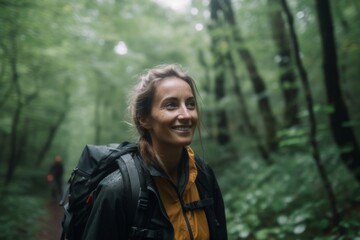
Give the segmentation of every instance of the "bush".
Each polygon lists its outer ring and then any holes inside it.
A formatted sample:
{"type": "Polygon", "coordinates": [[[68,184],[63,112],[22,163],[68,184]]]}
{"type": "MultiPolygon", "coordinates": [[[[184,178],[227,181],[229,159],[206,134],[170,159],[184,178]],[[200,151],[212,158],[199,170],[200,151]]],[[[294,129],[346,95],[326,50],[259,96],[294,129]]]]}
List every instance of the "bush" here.
{"type": "Polygon", "coordinates": [[[19,169],[18,173],[15,177],[13,182],[4,189],[4,187],[0,188],[2,195],[0,203],[0,239],[5,240],[22,239],[33,240],[37,239],[36,235],[40,228],[40,220],[47,212],[45,200],[43,197],[45,187],[38,183],[45,182],[41,180],[43,171],[39,170],[31,170],[19,169]]]}
{"type": "Polygon", "coordinates": [[[342,218],[339,227],[333,226],[329,206],[326,195],[312,159],[308,153],[284,153],[274,156],[275,162],[272,166],[267,166],[255,158],[248,156],[234,163],[218,178],[223,191],[227,212],[228,228],[230,239],[255,239],[259,240],[284,239],[355,239],[356,236],[360,236],[360,217],[358,213],[360,208],[360,192],[358,184],[345,168],[342,163],[328,156],[333,156],[331,150],[328,150],[328,155],[324,157],[327,169],[337,200],[337,205],[342,218]]]}

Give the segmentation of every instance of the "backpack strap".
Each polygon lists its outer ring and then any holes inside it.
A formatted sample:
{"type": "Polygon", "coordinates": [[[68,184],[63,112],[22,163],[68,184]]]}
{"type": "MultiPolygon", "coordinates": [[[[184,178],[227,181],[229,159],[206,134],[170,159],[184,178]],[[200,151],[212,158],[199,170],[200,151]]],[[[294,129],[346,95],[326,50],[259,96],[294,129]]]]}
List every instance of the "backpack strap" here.
{"type": "Polygon", "coordinates": [[[63,230],[62,231],[61,238],[59,239],[64,240],[65,240],[66,234],[67,230],[68,231],[71,220],[73,215],[72,213],[68,211],[69,205],[69,203],[66,203],[64,206],[64,218],[62,222],[62,226],[63,230]]]}
{"type": "Polygon", "coordinates": [[[67,232],[68,232],[73,215],[73,213],[69,211],[69,198],[70,184],[74,176],[74,172],[73,172],[64,189],[62,198],[59,203],[60,204],[58,205],[63,207],[64,214],[62,222],[62,227],[61,240],[65,240],[67,232]]]}
{"type": "MultiPolygon", "coordinates": [[[[130,206],[128,213],[133,214],[130,216],[133,216],[132,223],[129,230],[129,239],[161,239],[162,235],[162,231],[156,230],[147,229],[146,227],[151,216],[150,212],[150,207],[149,194],[146,187],[146,182],[144,174],[140,163],[134,159],[130,153],[126,153],[116,160],[120,170],[121,170],[122,174],[128,174],[128,184],[127,184],[130,188],[131,194],[131,199],[126,200],[130,206]],[[127,172],[128,173],[124,173],[124,164],[126,168],[127,172]]],[[[124,183],[126,186],[127,181],[124,178],[124,183]]]]}
{"type": "Polygon", "coordinates": [[[195,162],[198,169],[197,183],[201,185],[202,187],[202,188],[206,194],[205,198],[212,197],[213,193],[213,184],[211,184],[212,181],[210,176],[206,165],[204,161],[205,160],[203,160],[197,156],[195,156],[195,162]]]}
{"type": "MultiPolygon", "coordinates": [[[[220,223],[218,217],[222,217],[216,213],[216,207],[219,207],[219,201],[223,201],[215,198],[220,196],[214,194],[216,194],[215,184],[212,177],[212,171],[201,158],[195,156],[197,167],[201,170],[198,173],[197,182],[199,194],[203,195],[204,199],[212,199],[212,204],[204,207],[204,208],[208,221],[210,233],[211,236],[214,236],[214,239],[219,239],[219,236],[223,236],[227,234],[223,232],[224,235],[221,235],[221,232],[219,233],[219,229],[220,223]]],[[[224,230],[220,230],[221,231],[226,231],[226,224],[224,230]]]]}
{"type": "Polygon", "coordinates": [[[212,198],[207,198],[203,199],[196,201],[185,204],[184,204],[183,208],[184,206],[185,211],[189,211],[204,208],[210,206],[214,204],[214,199],[212,198]]]}
{"type": "MultiPolygon", "coordinates": [[[[132,156],[128,153],[121,157],[125,164],[127,169],[130,182],[131,195],[131,199],[130,203],[131,205],[131,209],[137,209],[137,206],[139,197],[140,185],[140,176],[134,162],[132,156]]],[[[118,159],[117,161],[118,164],[122,164],[118,159]]]]}

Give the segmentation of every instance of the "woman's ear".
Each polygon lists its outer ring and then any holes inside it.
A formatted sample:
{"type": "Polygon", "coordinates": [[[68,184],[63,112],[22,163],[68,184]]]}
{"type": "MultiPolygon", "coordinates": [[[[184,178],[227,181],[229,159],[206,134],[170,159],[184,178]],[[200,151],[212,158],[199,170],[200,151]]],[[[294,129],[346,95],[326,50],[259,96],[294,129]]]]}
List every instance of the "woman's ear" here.
{"type": "Polygon", "coordinates": [[[150,129],[151,127],[150,121],[149,118],[141,117],[139,120],[140,123],[142,127],[146,129],[150,129]]]}

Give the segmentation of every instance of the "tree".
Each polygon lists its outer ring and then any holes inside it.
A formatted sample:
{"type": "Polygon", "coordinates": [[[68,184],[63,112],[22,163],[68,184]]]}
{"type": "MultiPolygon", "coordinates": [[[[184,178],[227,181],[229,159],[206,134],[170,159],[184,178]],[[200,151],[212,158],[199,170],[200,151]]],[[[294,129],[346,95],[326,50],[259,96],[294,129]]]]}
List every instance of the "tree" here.
{"type": "Polygon", "coordinates": [[[55,123],[52,124],[49,128],[47,137],[40,151],[36,162],[36,166],[37,166],[41,165],[52,144],[59,129],[65,120],[66,116],[70,110],[69,101],[69,94],[65,92],[63,100],[64,104],[64,105],[61,112],[60,112],[58,117],[55,123]]]}
{"type": "Polygon", "coordinates": [[[213,1],[213,3],[217,8],[219,13],[223,16],[224,20],[231,30],[235,50],[243,61],[245,65],[249,75],[254,91],[257,96],[259,112],[260,112],[265,127],[266,139],[267,146],[270,151],[276,151],[278,143],[276,135],[277,127],[276,119],[273,113],[264,80],[259,72],[254,58],[250,51],[244,46],[244,42],[238,29],[231,2],[230,0],[219,1],[219,0],[213,1]]]}
{"type": "Polygon", "coordinates": [[[16,168],[19,161],[17,153],[19,152],[19,127],[21,119],[22,112],[25,106],[35,99],[38,94],[35,90],[33,93],[26,94],[23,90],[20,83],[20,76],[18,68],[19,60],[19,47],[18,45],[20,33],[22,27],[21,16],[20,17],[15,14],[8,19],[12,24],[8,25],[8,31],[4,34],[7,40],[7,44],[4,43],[4,49],[6,49],[6,59],[8,62],[9,75],[8,75],[11,86],[9,89],[9,94],[14,94],[15,102],[14,110],[12,114],[10,137],[10,149],[8,158],[7,162],[8,166],[5,177],[5,184],[8,184],[12,178],[16,168]]]}
{"type": "Polygon", "coordinates": [[[241,87],[239,83],[239,79],[234,62],[234,60],[233,60],[229,62],[231,75],[233,80],[233,90],[235,95],[238,99],[239,102],[241,115],[243,118],[245,125],[248,129],[248,131],[250,135],[254,140],[259,153],[266,164],[272,164],[273,162],[270,157],[270,155],[268,151],[265,146],[263,146],[260,135],[251,120],[248,109],[241,87]]]}
{"type": "Polygon", "coordinates": [[[296,65],[297,65],[301,81],[304,89],[307,108],[308,114],[309,112],[308,119],[310,128],[309,135],[309,139],[313,158],[321,179],[328,198],[327,197],[332,214],[332,219],[335,226],[338,226],[340,220],[340,216],[337,208],[335,196],[329,179],[324,166],[321,159],[320,150],[316,139],[317,137],[317,125],[315,116],[314,109],[313,99],[307,73],[301,59],[300,54],[300,49],[295,31],[294,23],[292,15],[287,4],[286,0],[281,0],[281,3],[288,22],[290,34],[294,52],[296,65]]]}
{"type": "Polygon", "coordinates": [[[25,165],[25,158],[29,160],[27,164],[35,165],[44,158],[45,154],[50,147],[53,137],[43,146],[44,141],[36,139],[40,135],[38,129],[43,130],[44,126],[56,124],[56,119],[52,117],[51,112],[55,117],[60,109],[56,107],[62,104],[62,99],[58,98],[59,92],[71,89],[71,85],[67,83],[64,77],[66,73],[65,68],[59,70],[64,62],[60,59],[66,48],[61,47],[65,36],[52,17],[53,9],[61,10],[56,12],[58,18],[65,11],[61,2],[54,4],[50,1],[42,1],[40,6],[36,1],[21,0],[15,3],[8,1],[2,2],[1,15],[3,26],[0,30],[1,64],[2,70],[0,84],[7,87],[0,89],[1,98],[0,103],[2,111],[1,121],[1,134],[4,138],[3,143],[9,148],[1,152],[1,158],[6,159],[5,184],[11,183],[16,170],[21,164],[25,165]],[[49,7],[49,3],[51,7],[47,13],[42,15],[44,6],[49,7]],[[53,35],[52,29],[57,29],[58,36],[53,35]],[[43,24],[51,19],[51,24],[43,24]],[[37,160],[38,152],[41,157],[37,160]],[[29,152],[33,154],[23,154],[29,152]],[[37,128],[33,126],[42,126],[37,128]]]}
{"type": "Polygon", "coordinates": [[[335,141],[340,151],[340,155],[342,160],[346,166],[354,175],[358,182],[360,182],[360,153],[359,146],[351,126],[347,126],[350,120],[346,104],[343,99],[340,82],[340,76],[338,71],[337,60],[338,62],[335,43],[333,22],[330,7],[330,2],[327,0],[316,0],[316,9],[318,18],[321,37],[323,56],[323,66],[324,78],[328,104],[334,108],[334,111],[329,114],[331,131],[335,141]]]}
{"type": "MultiPolygon", "coordinates": [[[[225,70],[225,64],[226,60],[230,58],[229,49],[224,48],[222,35],[223,33],[218,29],[221,29],[221,20],[219,14],[220,6],[218,2],[213,0],[210,5],[211,19],[212,21],[209,27],[212,43],[211,48],[213,55],[215,59],[214,63],[215,79],[215,97],[218,102],[221,102],[225,96],[225,81],[226,77],[225,70]]],[[[217,121],[217,130],[218,128],[217,136],[217,140],[220,145],[225,145],[230,142],[230,136],[228,132],[228,122],[226,113],[225,109],[218,106],[216,111],[217,121]]]]}
{"type": "Polygon", "coordinates": [[[291,45],[289,41],[286,29],[286,25],[282,15],[280,2],[276,1],[268,0],[267,3],[269,10],[270,26],[273,40],[277,49],[276,58],[277,63],[280,69],[280,75],[279,80],[284,102],[284,119],[285,127],[289,127],[298,125],[299,123],[298,113],[299,109],[297,100],[298,90],[296,84],[296,77],[294,71],[292,62],[291,49],[291,45]]]}

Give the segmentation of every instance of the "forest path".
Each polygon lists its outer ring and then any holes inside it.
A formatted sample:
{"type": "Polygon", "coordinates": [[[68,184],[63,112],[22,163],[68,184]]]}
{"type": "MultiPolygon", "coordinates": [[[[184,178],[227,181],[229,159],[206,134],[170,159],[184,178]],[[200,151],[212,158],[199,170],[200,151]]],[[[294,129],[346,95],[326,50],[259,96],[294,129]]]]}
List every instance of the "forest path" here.
{"type": "Polygon", "coordinates": [[[43,228],[38,232],[37,239],[42,240],[59,240],[61,236],[62,226],[61,228],[61,223],[63,216],[63,207],[59,206],[58,202],[50,199],[47,204],[47,206],[48,214],[43,217],[40,221],[43,228]]]}

